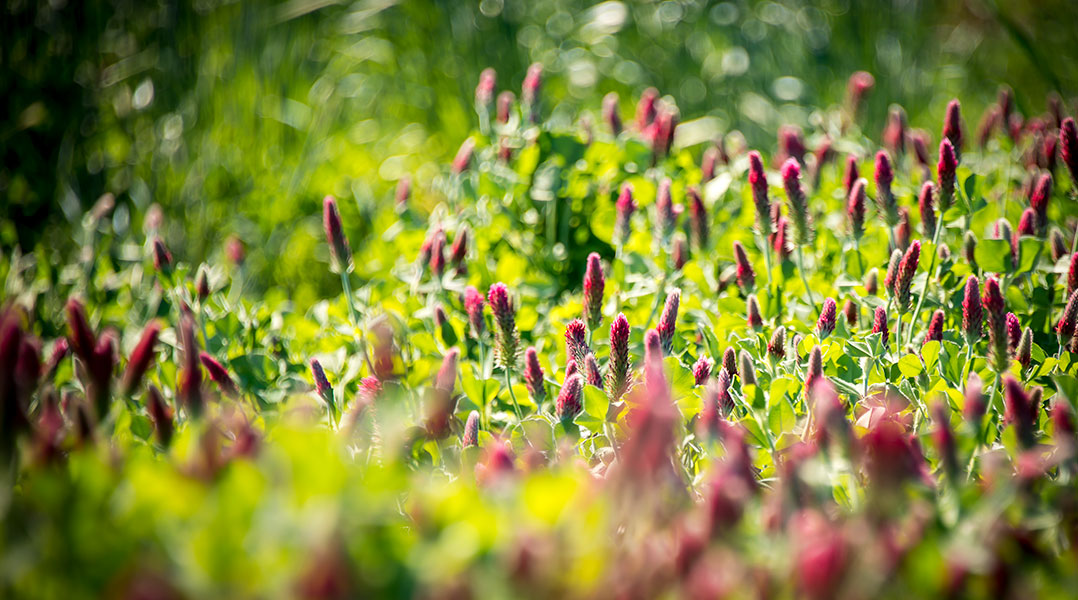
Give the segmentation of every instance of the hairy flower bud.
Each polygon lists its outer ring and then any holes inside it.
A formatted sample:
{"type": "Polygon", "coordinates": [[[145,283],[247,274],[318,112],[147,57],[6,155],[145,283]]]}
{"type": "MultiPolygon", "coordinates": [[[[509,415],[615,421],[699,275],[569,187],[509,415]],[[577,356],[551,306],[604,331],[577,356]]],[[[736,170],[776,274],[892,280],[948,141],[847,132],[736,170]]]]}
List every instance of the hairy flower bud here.
{"type": "Polygon", "coordinates": [[[121,390],[126,395],[131,395],[142,380],[146,372],[152,364],[155,357],[155,345],[162,326],[158,321],[154,320],[146,325],[138,343],[132,353],[122,379],[121,390]]]}
{"type": "Polygon", "coordinates": [[[706,249],[708,245],[710,216],[706,208],[700,195],[695,187],[689,187],[686,192],[690,207],[690,226],[691,240],[695,248],[702,250],[706,249]]]}
{"type": "Polygon", "coordinates": [[[824,377],[822,363],[822,352],[819,345],[815,345],[810,352],[805,374],[804,385],[804,395],[807,401],[810,396],[810,391],[817,382],[824,377]]]}
{"type": "Polygon", "coordinates": [[[342,222],[335,198],[331,196],[326,196],[323,201],[323,223],[331,255],[331,269],[336,273],[350,273],[353,268],[352,256],[348,241],[344,234],[342,222]]]}
{"type": "Polygon", "coordinates": [[[897,292],[896,284],[898,280],[898,276],[903,257],[902,251],[898,249],[894,249],[889,260],[884,282],[885,291],[893,298],[897,292]]]}
{"type": "Polygon", "coordinates": [[[771,233],[771,222],[770,215],[771,209],[767,181],[762,158],[758,151],[750,151],[749,156],[749,163],[748,180],[751,185],[756,217],[756,227],[759,234],[766,237],[771,233]]]}
{"type": "Polygon", "coordinates": [[[1068,117],[1063,120],[1059,135],[1059,144],[1061,157],[1071,176],[1072,182],[1078,182],[1078,128],[1073,118],[1068,117]]]}
{"type": "Polygon", "coordinates": [[[602,115],[603,119],[611,130],[614,138],[621,134],[623,127],[618,111],[619,98],[617,92],[610,92],[603,97],[602,104],[602,115]]]}
{"type": "Polygon", "coordinates": [[[680,271],[688,261],[689,257],[688,241],[683,234],[678,233],[674,236],[671,253],[671,257],[675,271],[680,271]]]}
{"type": "Polygon", "coordinates": [[[398,181],[395,192],[395,200],[397,207],[401,209],[406,208],[411,196],[412,190],[412,181],[410,177],[405,175],[398,181]]]}
{"type": "Polygon", "coordinates": [[[1062,343],[1067,343],[1075,336],[1076,328],[1078,325],[1078,290],[1075,290],[1069,297],[1061,317],[1056,327],[1057,334],[1060,336],[1062,343]]]}
{"type": "Polygon", "coordinates": [[[941,215],[953,205],[955,197],[956,183],[956,175],[958,160],[955,148],[949,139],[945,138],[940,142],[939,153],[939,158],[937,166],[937,173],[939,189],[939,202],[941,215]]]}
{"type": "Polygon", "coordinates": [[[826,339],[833,331],[835,327],[837,316],[837,305],[834,299],[828,298],[824,300],[820,315],[816,324],[816,332],[819,339],[826,339]]]}
{"type": "Polygon", "coordinates": [[[1014,351],[1015,358],[1024,368],[1028,368],[1031,362],[1032,342],[1032,329],[1027,326],[1022,332],[1014,351]]]}
{"type": "Polygon", "coordinates": [[[525,350],[524,371],[523,376],[526,386],[533,401],[538,405],[546,398],[546,392],[544,382],[544,373],[539,362],[537,352],[534,347],[530,347],[525,350]]]}
{"type": "Polygon", "coordinates": [[[475,140],[467,137],[461,145],[451,165],[451,170],[454,175],[459,175],[465,172],[469,167],[472,161],[475,145],[475,140]]]}
{"type": "Polygon", "coordinates": [[[882,307],[876,307],[874,314],[872,333],[882,333],[881,340],[884,347],[888,347],[889,334],[886,310],[882,307]]]}
{"type": "Polygon", "coordinates": [[[943,128],[943,135],[950,143],[954,151],[956,159],[960,161],[960,154],[964,146],[964,137],[961,119],[961,107],[960,103],[956,98],[949,102],[946,110],[943,128]]]}
{"type": "Polygon", "coordinates": [[[893,105],[890,110],[887,124],[881,137],[884,143],[890,150],[900,157],[904,153],[908,135],[907,131],[908,127],[906,113],[900,106],[893,105]]]}
{"type": "Polygon", "coordinates": [[[468,229],[466,225],[462,225],[454,238],[449,254],[449,262],[460,271],[464,265],[464,261],[466,257],[468,248],[468,229]]]}
{"type": "Polygon", "coordinates": [[[753,290],[755,286],[755,273],[749,260],[745,249],[741,242],[734,240],[733,247],[737,271],[737,281],[743,292],[747,294],[753,290]]]}
{"type": "Polygon", "coordinates": [[[502,91],[497,98],[497,121],[501,124],[506,124],[509,120],[511,111],[516,99],[512,91],[502,91]]]}
{"type": "Polygon", "coordinates": [[[967,280],[964,290],[962,330],[970,346],[981,338],[983,331],[983,308],[981,302],[979,280],[972,274],[967,280]]]}
{"type": "Polygon", "coordinates": [[[439,390],[443,391],[450,395],[453,393],[458,372],[458,364],[460,353],[459,349],[455,348],[451,348],[444,356],[439,370],[436,375],[434,383],[434,387],[439,390]]]}
{"type": "Polygon", "coordinates": [[[922,223],[922,233],[926,239],[932,239],[935,235],[937,224],[934,203],[934,195],[935,187],[931,182],[927,181],[922,186],[918,199],[919,210],[922,223]]]}
{"type": "Polygon", "coordinates": [[[733,346],[727,348],[723,355],[722,362],[722,366],[731,376],[738,375],[737,358],[733,346]]]}
{"type": "Polygon", "coordinates": [[[850,299],[848,299],[844,302],[843,311],[846,320],[847,326],[851,330],[856,328],[859,320],[859,306],[850,299]]]}
{"type": "Polygon", "coordinates": [[[877,195],[876,199],[879,215],[886,225],[892,228],[899,223],[898,206],[892,193],[891,186],[894,176],[890,158],[886,152],[881,150],[876,154],[875,163],[875,179],[877,190],[877,195]]]}
{"type": "Polygon", "coordinates": [[[1031,449],[1035,443],[1037,415],[1039,411],[1039,405],[1033,402],[1020,382],[1007,373],[1003,378],[1004,392],[1004,423],[1014,426],[1020,446],[1024,449],[1031,449]]]}
{"type": "Polygon", "coordinates": [[[701,356],[693,365],[692,370],[694,377],[695,385],[701,385],[706,383],[711,373],[713,362],[711,359],[705,356],[701,356]]]}
{"type": "Polygon", "coordinates": [[[1006,370],[1009,362],[1008,349],[1008,341],[1006,325],[1006,309],[1002,291],[997,280],[990,276],[985,279],[982,299],[992,352],[993,364],[996,370],[1001,373],[1006,370]]]}
{"type": "Polygon", "coordinates": [[[567,378],[562,387],[556,400],[555,408],[557,417],[563,421],[570,421],[574,418],[581,412],[583,404],[582,404],[584,380],[580,374],[576,374],[567,378]]]}
{"type": "Polygon", "coordinates": [[[798,245],[809,244],[813,238],[806,199],[800,182],[801,176],[801,170],[797,161],[789,158],[782,166],[781,172],[788,202],[789,211],[794,231],[794,243],[798,245]]]}
{"type": "Polygon", "coordinates": [[[936,310],[931,317],[927,332],[923,341],[922,344],[932,341],[942,342],[945,313],[941,310],[936,310]]]}
{"type": "Polygon", "coordinates": [[[489,115],[493,102],[496,85],[496,71],[492,68],[488,67],[482,71],[475,92],[475,104],[477,110],[489,115]]]}
{"type": "Polygon", "coordinates": [[[920,241],[913,241],[907,250],[900,264],[895,285],[895,294],[899,312],[903,314],[909,310],[911,302],[911,287],[914,276],[918,267],[921,247],[920,241]]]}
{"type": "Polygon", "coordinates": [[[847,213],[849,220],[850,231],[855,240],[860,240],[864,233],[864,223],[866,203],[866,191],[867,180],[860,178],[853,183],[847,198],[847,213]]]}
{"type": "Polygon", "coordinates": [[[164,447],[168,446],[172,438],[174,428],[173,419],[173,411],[165,402],[160,392],[156,387],[151,385],[147,391],[146,400],[146,406],[151,420],[154,426],[155,436],[159,444],[164,447]]]}
{"type": "Polygon", "coordinates": [[[1048,220],[1047,211],[1052,192],[1053,179],[1051,173],[1045,172],[1038,178],[1030,199],[1031,208],[1035,211],[1037,218],[1036,224],[1038,233],[1042,234],[1047,230],[1048,220]]]}
{"type": "Polygon", "coordinates": [[[462,437],[462,445],[464,448],[478,446],[478,435],[480,427],[480,416],[478,411],[473,410],[468,415],[464,430],[462,437]]]}
{"type": "Polygon", "coordinates": [[[515,310],[507,288],[504,283],[499,282],[492,285],[488,292],[488,302],[494,317],[495,331],[496,353],[495,357],[499,365],[505,369],[509,369],[516,366],[519,338],[515,322],[515,310]]]}
{"type": "Polygon", "coordinates": [[[964,236],[963,243],[963,255],[969,265],[973,270],[977,270],[977,265],[975,255],[977,240],[972,231],[967,230],[964,236]]]}
{"type": "Polygon", "coordinates": [[[588,254],[586,269],[583,284],[583,311],[588,327],[594,331],[602,324],[602,307],[605,279],[602,269],[600,256],[595,252],[588,254]]]}
{"type": "Polygon", "coordinates": [[[1017,348],[1022,334],[1021,326],[1017,316],[1014,313],[1008,312],[1005,318],[1005,326],[1008,350],[1013,354],[1017,348]]]}
{"type": "Polygon", "coordinates": [[[206,352],[200,353],[200,360],[209,377],[226,397],[235,398],[239,396],[239,392],[234,381],[233,381],[226,368],[218,361],[206,352]]]}
{"type": "Polygon", "coordinates": [[[1062,233],[1058,229],[1052,228],[1049,238],[1049,243],[1051,250],[1052,261],[1054,262],[1058,261],[1070,252],[1062,233]]]}
{"type": "Polygon", "coordinates": [[[542,82],[543,65],[539,63],[533,63],[528,69],[522,85],[521,100],[525,112],[528,116],[529,122],[534,123],[538,123],[539,111],[539,95],[542,82]]]}
{"type": "Polygon", "coordinates": [[[663,351],[666,356],[672,354],[674,336],[678,314],[680,299],[680,290],[675,289],[668,294],[659,322],[656,328],[659,335],[663,351]]]}
{"type": "Polygon", "coordinates": [[[720,160],[721,152],[718,146],[714,144],[705,149],[701,158],[701,184],[705,184],[714,178],[716,165],[720,160]]]}
{"type": "Polygon", "coordinates": [[[315,385],[316,390],[319,396],[328,404],[332,404],[334,395],[333,390],[326,376],[323,368],[320,362],[316,359],[311,359],[310,366],[315,385]]]}
{"type": "Polygon", "coordinates": [[[753,357],[746,350],[742,350],[739,355],[739,370],[738,372],[743,385],[756,385],[755,369],[753,357]]]}
{"type": "Polygon", "coordinates": [[[856,156],[851,154],[847,156],[845,173],[844,171],[843,183],[845,190],[845,197],[850,198],[856,183],[860,179],[858,168],[858,160],[856,156]]]}
{"type": "Polygon", "coordinates": [[[566,343],[566,349],[568,358],[574,360],[579,366],[583,366],[585,357],[590,352],[586,324],[580,319],[574,319],[567,324],[564,335],[566,343]]]}
{"type": "Polygon", "coordinates": [[[784,125],[779,127],[778,134],[779,161],[784,162],[791,158],[796,160],[799,165],[804,166],[806,149],[800,128],[794,125],[784,125]]]}
{"type": "Polygon", "coordinates": [[[874,267],[865,274],[864,286],[867,294],[873,296],[878,295],[878,276],[879,270],[874,267]]]}
{"type": "Polygon", "coordinates": [[[630,382],[629,378],[630,362],[628,345],[629,341],[630,327],[624,314],[619,313],[612,323],[610,330],[610,354],[608,362],[606,389],[611,402],[616,402],[627,390],[630,382]]]}
{"type": "Polygon", "coordinates": [[[587,384],[600,388],[603,386],[603,375],[594,354],[589,352],[585,358],[583,365],[583,371],[585,378],[587,384]]]}
{"type": "Polygon", "coordinates": [[[465,290],[464,299],[464,303],[471,329],[476,339],[481,338],[485,328],[485,321],[483,313],[484,301],[483,297],[474,286],[468,286],[465,290]]]}
{"type": "Polygon", "coordinates": [[[762,322],[763,322],[759,304],[755,296],[754,295],[750,295],[747,300],[747,324],[749,328],[756,329],[762,326],[762,322]]]}
{"type": "Polygon", "coordinates": [[[784,326],[780,326],[775,329],[767,345],[767,352],[772,358],[780,360],[785,357],[785,345],[786,341],[785,328],[784,326]]]}
{"type": "Polygon", "coordinates": [[[655,221],[656,233],[663,247],[667,244],[676,227],[678,217],[681,213],[680,208],[674,205],[671,193],[671,182],[669,178],[665,178],[660,183],[657,190],[655,206],[655,221]]]}

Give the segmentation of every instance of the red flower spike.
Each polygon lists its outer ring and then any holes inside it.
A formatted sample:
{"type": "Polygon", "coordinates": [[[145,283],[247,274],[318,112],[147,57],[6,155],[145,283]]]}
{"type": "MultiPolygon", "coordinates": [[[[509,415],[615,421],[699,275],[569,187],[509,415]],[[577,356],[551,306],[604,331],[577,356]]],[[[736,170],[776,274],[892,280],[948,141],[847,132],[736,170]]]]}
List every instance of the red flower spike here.
{"type": "Polygon", "coordinates": [[[918,203],[922,226],[922,233],[926,239],[933,239],[937,223],[934,204],[934,195],[935,187],[932,182],[926,181],[922,186],[918,199],[918,203]]]}
{"type": "Polygon", "coordinates": [[[659,335],[664,355],[670,355],[673,349],[673,344],[680,301],[680,290],[675,289],[668,294],[659,322],[656,328],[659,335]]]}
{"type": "Polygon", "coordinates": [[[749,162],[748,180],[751,186],[755,210],[757,231],[763,236],[768,236],[771,232],[771,207],[768,192],[768,185],[761,155],[756,151],[751,151],[748,156],[749,162]]]}
{"type": "Polygon", "coordinates": [[[747,294],[753,290],[755,286],[755,273],[742,243],[735,240],[733,243],[733,247],[737,272],[736,270],[738,284],[742,291],[747,294]]]}
{"type": "Polygon", "coordinates": [[[942,134],[950,143],[954,151],[956,159],[960,160],[960,153],[964,146],[964,137],[961,119],[961,106],[959,100],[955,99],[949,102],[946,111],[942,134]]]}
{"type": "Polygon", "coordinates": [[[582,404],[584,380],[580,374],[575,374],[566,379],[556,400],[555,409],[557,417],[564,422],[572,420],[582,409],[582,404]]]}
{"type": "Polygon", "coordinates": [[[602,306],[605,283],[605,278],[602,268],[600,256],[594,252],[588,255],[586,269],[583,284],[583,312],[589,328],[593,331],[600,327],[602,320],[602,306]]]}
{"type": "Polygon", "coordinates": [[[982,337],[983,311],[980,294],[979,280],[976,276],[971,275],[967,280],[964,292],[962,329],[968,343],[972,345],[982,337]]]}
{"type": "Polygon", "coordinates": [[[844,302],[843,313],[846,319],[847,326],[850,330],[857,328],[859,313],[859,306],[850,299],[848,299],[844,302]]]}
{"type": "Polygon", "coordinates": [[[823,303],[820,316],[817,321],[816,328],[817,335],[821,340],[827,338],[833,331],[836,325],[837,311],[837,305],[833,298],[827,298],[823,303]]]}
{"type": "Polygon", "coordinates": [[[941,215],[952,206],[955,198],[956,182],[956,174],[958,162],[955,148],[949,139],[945,138],[941,142],[939,148],[939,158],[937,166],[937,174],[940,191],[939,203],[941,215]]]}
{"type": "Polygon", "coordinates": [[[874,314],[872,333],[882,333],[881,339],[884,347],[888,347],[889,335],[886,310],[882,307],[876,307],[874,314]]]}
{"type": "Polygon", "coordinates": [[[619,313],[612,323],[610,330],[610,355],[608,360],[607,385],[607,392],[612,402],[619,400],[628,388],[630,381],[629,373],[630,367],[629,351],[628,347],[630,331],[630,327],[624,314],[619,313]]]}
{"type": "Polygon", "coordinates": [[[1059,135],[1059,144],[1061,157],[1071,176],[1072,182],[1078,182],[1078,128],[1073,118],[1068,117],[1063,120],[1059,135]]]}
{"type": "Polygon", "coordinates": [[[853,184],[847,200],[847,212],[849,220],[850,231],[855,240],[860,240],[864,232],[864,224],[866,205],[866,189],[867,181],[862,178],[858,178],[853,184]]]}
{"type": "Polygon", "coordinates": [[[931,317],[928,329],[922,344],[932,341],[942,342],[945,313],[941,310],[936,310],[931,317]]]}
{"type": "Polygon", "coordinates": [[[218,387],[223,394],[230,398],[235,398],[239,396],[239,392],[234,382],[225,367],[213,357],[205,352],[200,353],[200,361],[210,378],[218,387]]]}
{"type": "Polygon", "coordinates": [[[478,412],[473,410],[468,415],[464,430],[462,437],[462,447],[473,447],[478,446],[478,437],[480,416],[478,412]]]}
{"type": "Polygon", "coordinates": [[[583,366],[586,356],[590,351],[588,343],[587,327],[581,319],[574,319],[567,324],[564,335],[566,344],[567,357],[575,361],[578,366],[583,366]]]}
{"type": "Polygon", "coordinates": [[[155,345],[161,329],[160,323],[154,319],[145,327],[138,343],[132,353],[122,380],[121,389],[125,395],[131,395],[142,380],[146,372],[153,362],[155,355],[155,345]]]}
{"type": "Polygon", "coordinates": [[[334,273],[347,273],[353,270],[352,254],[347,239],[344,234],[342,223],[336,200],[331,196],[326,196],[323,201],[323,223],[331,255],[331,267],[334,273]]]}
{"type": "Polygon", "coordinates": [[[546,392],[544,382],[544,372],[539,362],[537,352],[534,347],[530,347],[525,350],[524,369],[523,378],[530,395],[537,406],[546,398],[546,392]]]}
{"type": "Polygon", "coordinates": [[[612,135],[616,137],[621,134],[623,127],[621,119],[618,113],[619,98],[616,92],[610,92],[604,96],[602,103],[602,115],[603,119],[611,130],[612,135]]]}

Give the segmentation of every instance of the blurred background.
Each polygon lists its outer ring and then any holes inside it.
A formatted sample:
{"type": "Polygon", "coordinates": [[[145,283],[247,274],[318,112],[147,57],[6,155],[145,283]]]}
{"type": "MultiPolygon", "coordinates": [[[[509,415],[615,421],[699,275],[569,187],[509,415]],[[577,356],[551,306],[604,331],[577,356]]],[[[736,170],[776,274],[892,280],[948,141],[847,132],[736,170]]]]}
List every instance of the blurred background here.
{"type": "Polygon", "coordinates": [[[603,93],[618,91],[626,120],[637,96],[649,85],[675,97],[684,121],[709,116],[719,131],[740,130],[751,145],[772,151],[778,125],[792,122],[812,131],[813,109],[842,103],[850,73],[867,69],[877,81],[865,107],[865,132],[880,132],[891,103],[903,105],[913,126],[938,134],[946,100],[961,97],[967,126],[973,128],[1004,82],[1014,88],[1018,111],[1028,116],[1044,113],[1046,93],[1057,90],[1072,108],[1078,89],[1078,58],[1072,1],[871,1],[610,1],[592,5],[568,1],[292,0],[282,2],[9,0],[0,14],[0,84],[6,109],[0,129],[0,250],[33,252],[39,261],[59,265],[77,244],[83,214],[105,192],[116,195],[111,227],[117,236],[141,242],[144,217],[153,202],[163,207],[165,240],[179,260],[193,264],[222,260],[232,235],[244,242],[249,286],[257,291],[284,290],[301,307],[337,288],[332,273],[309,268],[321,242],[319,199],[327,193],[338,195],[354,247],[371,235],[371,217],[403,175],[412,174],[421,193],[475,127],[474,90],[481,69],[495,67],[498,89],[518,91],[529,63],[545,64],[545,109],[567,125],[580,109],[597,113],[603,93]]]}

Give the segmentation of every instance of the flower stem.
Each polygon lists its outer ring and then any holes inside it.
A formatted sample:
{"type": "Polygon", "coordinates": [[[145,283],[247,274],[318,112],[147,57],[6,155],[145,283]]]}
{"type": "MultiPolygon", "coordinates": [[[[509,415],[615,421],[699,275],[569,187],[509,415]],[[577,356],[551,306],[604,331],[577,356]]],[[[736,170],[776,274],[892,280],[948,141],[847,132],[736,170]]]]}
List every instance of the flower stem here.
{"type": "Polygon", "coordinates": [[[365,342],[360,332],[359,321],[353,303],[353,295],[347,271],[342,271],[340,274],[347,307],[349,311],[350,321],[354,329],[353,335],[357,337],[363,358],[371,374],[374,375],[374,369],[371,361],[368,355],[365,342]]]}
{"type": "Polygon", "coordinates": [[[940,221],[937,225],[932,238],[933,252],[929,267],[926,273],[926,277],[924,286],[919,297],[918,302],[914,310],[911,322],[911,326],[918,321],[920,312],[929,287],[930,277],[934,277],[934,271],[936,262],[938,255],[938,249],[937,247],[940,233],[944,225],[942,219],[942,210],[940,216],[940,221]]]}
{"type": "Polygon", "coordinates": [[[505,372],[505,382],[509,392],[518,421],[522,421],[523,419],[521,411],[511,384],[510,375],[510,370],[507,366],[504,370],[505,372]]]}
{"type": "Polygon", "coordinates": [[[804,286],[814,312],[816,309],[816,303],[813,294],[806,277],[805,272],[803,253],[801,246],[797,246],[798,262],[798,268],[801,279],[804,286]]]}

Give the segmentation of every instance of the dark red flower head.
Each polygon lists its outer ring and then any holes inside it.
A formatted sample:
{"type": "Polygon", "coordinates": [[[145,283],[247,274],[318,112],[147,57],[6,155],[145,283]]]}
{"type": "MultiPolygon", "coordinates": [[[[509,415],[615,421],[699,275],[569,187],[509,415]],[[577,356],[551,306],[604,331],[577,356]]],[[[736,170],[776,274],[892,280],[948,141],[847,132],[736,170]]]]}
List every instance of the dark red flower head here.
{"type": "Polygon", "coordinates": [[[621,134],[623,126],[618,111],[619,98],[617,92],[610,92],[604,96],[602,103],[602,115],[604,120],[610,128],[612,133],[615,137],[621,134]]]}
{"type": "Polygon", "coordinates": [[[941,214],[951,207],[954,201],[955,195],[956,174],[958,163],[955,148],[949,139],[945,138],[940,142],[939,151],[939,158],[937,166],[937,172],[940,191],[940,210],[941,214]]]}
{"type": "Polygon", "coordinates": [[[122,380],[121,389],[126,396],[133,393],[143,378],[146,372],[152,364],[155,356],[155,345],[162,325],[154,319],[146,326],[138,343],[132,353],[122,380]]]}
{"type": "Polygon", "coordinates": [[[733,347],[731,346],[724,351],[722,362],[722,367],[733,376],[738,374],[737,361],[737,357],[733,347]]]}
{"type": "Polygon", "coordinates": [[[931,317],[928,329],[924,339],[923,344],[932,341],[942,341],[945,313],[941,310],[936,310],[931,317]]]}
{"type": "Polygon", "coordinates": [[[755,272],[748,258],[745,248],[741,242],[734,240],[733,247],[735,260],[737,271],[736,270],[738,284],[745,293],[750,292],[755,286],[755,272]]]}
{"type": "Polygon", "coordinates": [[[860,178],[858,168],[858,161],[856,156],[852,154],[847,155],[846,164],[846,168],[843,181],[846,192],[846,197],[849,198],[856,182],[860,178]]]}
{"type": "Polygon", "coordinates": [[[824,301],[821,313],[816,325],[816,332],[820,339],[826,339],[833,331],[835,327],[837,315],[837,305],[833,298],[828,298],[824,301]]]}
{"type": "Polygon", "coordinates": [[[619,196],[616,202],[616,212],[615,237],[618,244],[622,245],[626,243],[631,233],[631,218],[636,209],[636,204],[633,197],[633,189],[630,184],[626,183],[622,185],[619,196]]]}
{"type": "Polygon", "coordinates": [[[170,273],[172,268],[172,257],[163,240],[159,237],[155,237],[152,244],[154,266],[157,271],[164,273],[170,273]]]}
{"type": "Polygon", "coordinates": [[[1047,228],[1048,222],[1047,211],[1052,192],[1053,179],[1051,173],[1046,172],[1041,175],[1037,181],[1030,199],[1031,208],[1036,212],[1037,220],[1037,231],[1043,233],[1047,228]]]}
{"type": "Polygon", "coordinates": [[[638,103],[636,115],[637,128],[642,132],[649,127],[655,119],[657,111],[656,104],[660,93],[654,88],[647,88],[642,94],[638,103]]]}
{"type": "Polygon", "coordinates": [[[886,310],[882,307],[877,307],[874,312],[874,316],[872,333],[880,333],[882,334],[881,338],[883,346],[887,348],[889,335],[886,310]]]}
{"type": "Polygon", "coordinates": [[[1059,136],[1059,143],[1062,160],[1070,173],[1072,182],[1078,181],[1078,128],[1073,118],[1068,117],[1063,120],[1059,136]]]}
{"type": "Polygon", "coordinates": [[[962,328],[967,341],[971,344],[982,338],[983,328],[983,309],[981,301],[979,281],[976,276],[972,275],[967,280],[964,291],[962,328]]]}
{"type": "Polygon", "coordinates": [[[1003,378],[1004,390],[1004,422],[1014,426],[1019,443],[1023,449],[1031,449],[1035,443],[1036,424],[1039,410],[1039,404],[1033,402],[1020,382],[1007,373],[1003,378]]]}
{"type": "Polygon", "coordinates": [[[608,360],[607,383],[607,392],[612,401],[618,401],[628,388],[630,371],[629,344],[630,327],[624,314],[619,313],[612,323],[610,330],[610,356],[608,360]]]}
{"type": "Polygon", "coordinates": [[[1078,324],[1078,290],[1075,290],[1070,296],[1056,328],[1057,334],[1060,336],[1063,343],[1070,341],[1075,335],[1078,324]]]}
{"type": "Polygon", "coordinates": [[[750,294],[747,301],[747,323],[748,327],[755,329],[759,328],[762,324],[762,317],[759,304],[755,296],[750,294]]]}
{"type": "Polygon", "coordinates": [[[946,111],[942,134],[951,144],[956,154],[960,153],[964,146],[964,137],[961,119],[961,107],[960,103],[957,99],[953,99],[948,104],[946,111]]]}
{"type": "Polygon", "coordinates": [[[478,435],[480,427],[480,416],[478,412],[473,410],[468,415],[464,430],[462,437],[462,447],[469,447],[478,446],[478,435]]]}
{"type": "Polygon", "coordinates": [[[659,336],[664,353],[668,355],[672,352],[674,336],[678,314],[680,299],[680,290],[675,289],[668,294],[659,322],[656,328],[659,336]]]}
{"type": "Polygon", "coordinates": [[[589,329],[597,330],[602,321],[602,306],[605,283],[605,277],[603,273],[600,256],[595,252],[588,254],[583,286],[583,310],[589,329]]]}
{"type": "Polygon", "coordinates": [[[886,152],[881,150],[876,154],[875,163],[875,179],[877,191],[877,203],[880,215],[888,227],[894,227],[898,222],[898,206],[891,190],[894,174],[890,158],[886,152]]]}
{"type": "Polygon", "coordinates": [[[922,186],[918,199],[919,208],[922,225],[922,232],[926,239],[931,239],[934,237],[937,224],[934,203],[934,195],[935,187],[932,182],[926,181],[922,186]]]}
{"type": "Polygon", "coordinates": [[[696,385],[701,385],[707,382],[712,370],[713,362],[711,359],[705,356],[701,356],[693,365],[692,372],[693,370],[694,380],[696,385]]]}
{"type": "Polygon", "coordinates": [[[475,101],[477,106],[488,111],[493,101],[496,84],[496,71],[492,68],[488,67],[481,72],[475,92],[475,101]]]}
{"type": "Polygon", "coordinates": [[[492,285],[488,293],[488,302],[494,317],[496,346],[496,358],[502,367],[507,369],[516,365],[519,337],[515,322],[515,310],[507,288],[504,283],[499,282],[492,285]]]}
{"type": "Polygon", "coordinates": [[[807,201],[801,185],[801,171],[798,161],[789,158],[780,169],[788,202],[790,217],[794,228],[794,244],[806,244],[812,240],[812,233],[809,220],[807,201]]]}
{"type": "Polygon", "coordinates": [[[218,361],[206,352],[200,353],[200,360],[210,378],[218,387],[223,394],[230,398],[235,398],[239,396],[239,392],[234,381],[233,381],[226,368],[218,361]]]}
{"type": "Polygon", "coordinates": [[[860,240],[864,232],[864,223],[866,204],[866,191],[867,181],[862,178],[858,178],[853,184],[847,200],[847,211],[849,219],[851,233],[855,239],[860,240]]]}
{"type": "Polygon", "coordinates": [[[453,174],[459,175],[468,169],[472,161],[475,145],[475,141],[471,138],[467,138],[460,147],[452,163],[451,168],[453,174]]]}
{"type": "Polygon", "coordinates": [[[565,352],[568,357],[576,361],[577,366],[583,366],[584,362],[584,358],[591,350],[588,346],[588,328],[581,319],[574,319],[565,326],[565,352]]]}
{"type": "Polygon", "coordinates": [[[918,267],[921,248],[921,242],[915,240],[910,245],[902,259],[898,270],[897,279],[895,285],[895,294],[898,305],[899,312],[904,313],[909,310],[911,301],[911,287],[914,276],[918,267]]]}
{"type": "Polygon", "coordinates": [[[795,159],[802,167],[805,163],[804,160],[806,149],[803,139],[801,129],[794,125],[784,125],[779,128],[778,133],[779,160],[784,161],[790,158],[795,159]]]}
{"type": "Polygon", "coordinates": [[[753,200],[756,210],[756,227],[760,234],[766,236],[771,233],[770,202],[768,192],[768,186],[763,161],[759,152],[754,150],[748,153],[749,163],[748,179],[752,189],[753,200]]]}
{"type": "Polygon", "coordinates": [[[474,286],[468,286],[465,291],[464,298],[464,303],[471,329],[474,335],[478,338],[482,336],[485,328],[485,321],[483,313],[484,301],[483,297],[474,286]]]}
{"type": "Polygon", "coordinates": [[[539,361],[536,349],[534,347],[530,347],[525,350],[524,372],[523,377],[532,399],[538,405],[545,399],[546,395],[544,381],[544,373],[539,361]]]}
{"type": "Polygon", "coordinates": [[[497,111],[496,118],[499,123],[504,124],[508,122],[512,108],[515,102],[515,96],[512,92],[507,90],[500,93],[497,98],[497,111]]]}
{"type": "Polygon", "coordinates": [[[352,256],[348,241],[344,234],[342,223],[336,200],[331,196],[326,196],[323,201],[323,222],[331,255],[331,266],[333,271],[337,273],[344,273],[351,272],[353,268],[352,256]]]}
{"type": "Polygon", "coordinates": [[[774,330],[767,346],[767,351],[770,356],[776,359],[781,359],[785,357],[786,334],[784,326],[780,326],[774,330]]]}
{"type": "Polygon", "coordinates": [[[459,349],[455,348],[451,348],[445,355],[435,378],[434,387],[439,390],[443,391],[452,396],[458,372],[458,364],[460,353],[459,349]]]}
{"type": "Polygon", "coordinates": [[[859,314],[859,306],[850,299],[848,299],[844,302],[843,313],[846,319],[847,327],[852,330],[857,327],[859,314]]]}

